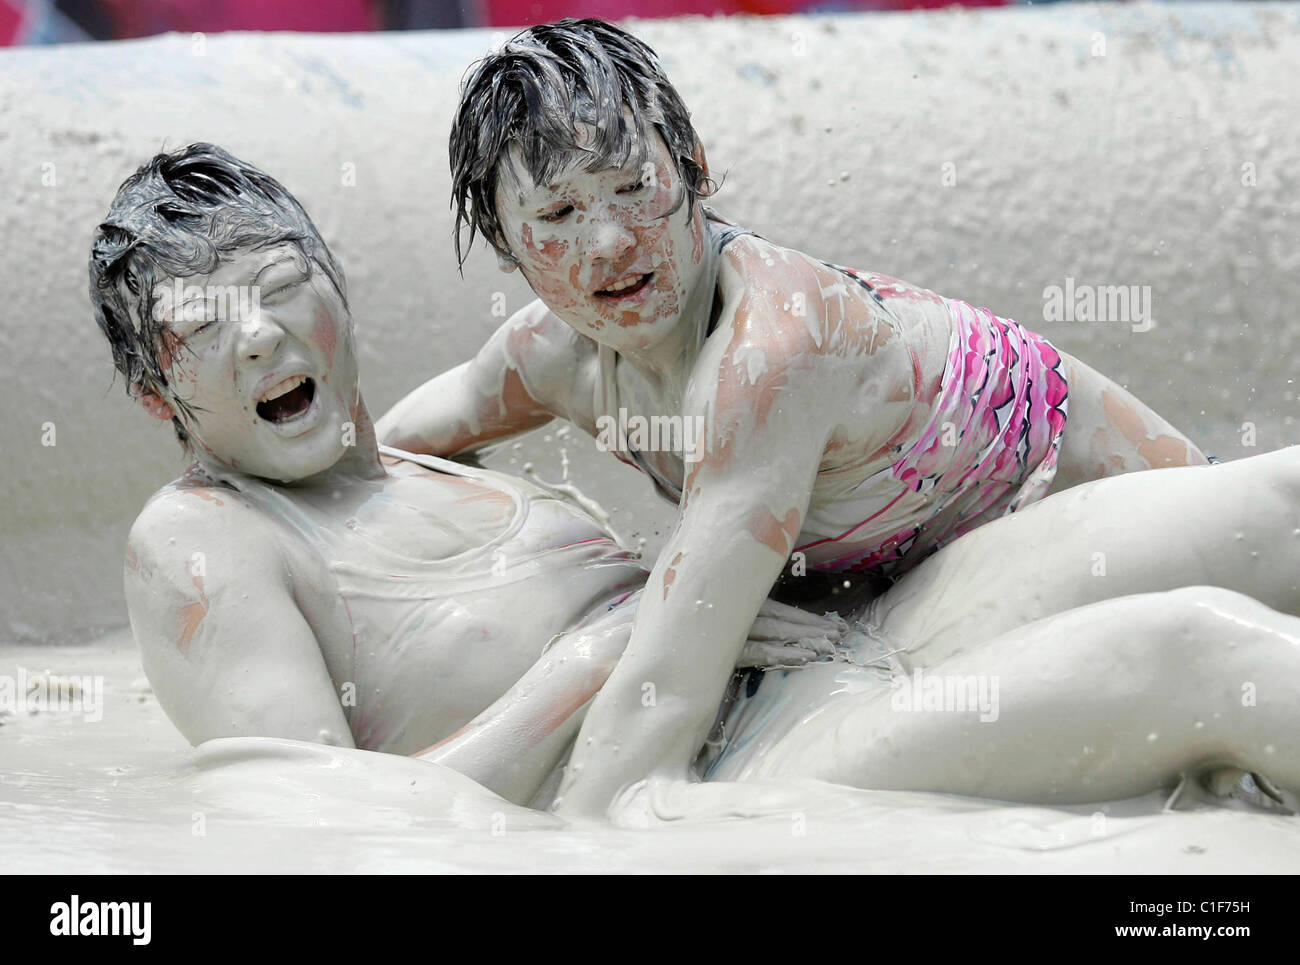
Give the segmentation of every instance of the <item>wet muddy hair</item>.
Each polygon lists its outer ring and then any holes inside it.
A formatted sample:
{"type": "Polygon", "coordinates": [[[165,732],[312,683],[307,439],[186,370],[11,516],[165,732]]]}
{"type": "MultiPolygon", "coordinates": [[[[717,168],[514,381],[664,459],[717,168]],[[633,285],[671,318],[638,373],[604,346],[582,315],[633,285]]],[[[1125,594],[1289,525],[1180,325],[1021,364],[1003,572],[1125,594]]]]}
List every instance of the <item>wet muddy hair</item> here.
{"type": "Polygon", "coordinates": [[[502,257],[514,260],[497,211],[496,198],[505,155],[511,144],[519,146],[525,167],[535,183],[548,184],[580,151],[589,154],[588,172],[645,160],[648,124],[659,132],[684,182],[688,218],[709,181],[692,155],[698,140],[685,105],[665,75],[655,51],[631,34],[599,19],[569,19],[526,29],[471,67],[464,81],[450,136],[452,203],[456,210],[455,247],[461,269],[478,232],[502,257]],[[578,120],[594,126],[597,136],[591,148],[578,148],[573,127],[578,120]],[[462,228],[469,227],[469,239],[462,245],[462,228]],[[632,114],[629,128],[623,108],[632,114]]]}
{"type": "MultiPolygon", "coordinates": [[[[195,143],[174,152],[156,155],[121,184],[104,221],[94,230],[89,261],[89,292],[95,320],[109,342],[116,368],[125,376],[127,392],[156,391],[179,413],[192,414],[192,409],[171,390],[158,352],[165,333],[163,322],[155,317],[154,285],[167,278],[183,278],[217,269],[222,253],[292,242],[302,257],[315,262],[330,279],[346,306],[345,277],[301,205],[278,181],[213,144],[195,143]]],[[[172,421],[181,445],[188,446],[188,436],[179,418],[172,421]]]]}

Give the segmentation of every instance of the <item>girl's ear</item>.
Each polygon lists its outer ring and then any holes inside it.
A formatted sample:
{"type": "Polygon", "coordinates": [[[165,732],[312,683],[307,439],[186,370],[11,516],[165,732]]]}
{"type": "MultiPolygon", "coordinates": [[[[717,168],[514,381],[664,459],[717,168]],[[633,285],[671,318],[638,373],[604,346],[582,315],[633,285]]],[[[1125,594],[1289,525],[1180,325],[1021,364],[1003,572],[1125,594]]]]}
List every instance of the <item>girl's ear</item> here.
{"type": "Polygon", "coordinates": [[[150,415],[162,421],[171,421],[174,417],[174,412],[171,406],[157,393],[148,389],[136,389],[132,393],[138,403],[143,406],[150,415]]]}
{"type": "Polygon", "coordinates": [[[519,265],[517,260],[499,251],[497,253],[498,266],[500,270],[505,273],[509,273],[518,269],[519,265]]]}
{"type": "Polygon", "coordinates": [[[706,153],[702,141],[698,140],[692,153],[692,158],[702,168],[704,179],[710,179],[710,173],[706,153]]]}

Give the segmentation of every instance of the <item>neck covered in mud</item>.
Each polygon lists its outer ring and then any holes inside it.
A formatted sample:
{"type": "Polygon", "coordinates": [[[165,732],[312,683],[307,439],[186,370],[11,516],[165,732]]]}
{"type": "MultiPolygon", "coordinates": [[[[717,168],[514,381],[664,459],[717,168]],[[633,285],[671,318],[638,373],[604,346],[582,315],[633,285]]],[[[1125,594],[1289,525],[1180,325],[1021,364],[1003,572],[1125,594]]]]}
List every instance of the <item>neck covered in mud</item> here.
{"type": "Polygon", "coordinates": [[[691,370],[707,336],[722,259],[719,235],[727,223],[701,204],[692,216],[699,219],[702,241],[700,259],[695,268],[692,284],[676,326],[668,337],[643,349],[620,348],[618,353],[637,369],[658,382],[669,383],[685,379],[691,370]]]}
{"type": "Polygon", "coordinates": [[[199,442],[193,449],[195,457],[194,468],[212,479],[223,479],[233,474],[241,478],[260,478],[269,483],[297,487],[335,487],[342,481],[364,479],[375,480],[386,475],[379,459],[379,448],[374,424],[358,388],[348,418],[336,427],[338,456],[334,463],[321,471],[308,476],[295,478],[287,469],[283,479],[272,472],[252,476],[236,459],[225,457],[199,442]]]}

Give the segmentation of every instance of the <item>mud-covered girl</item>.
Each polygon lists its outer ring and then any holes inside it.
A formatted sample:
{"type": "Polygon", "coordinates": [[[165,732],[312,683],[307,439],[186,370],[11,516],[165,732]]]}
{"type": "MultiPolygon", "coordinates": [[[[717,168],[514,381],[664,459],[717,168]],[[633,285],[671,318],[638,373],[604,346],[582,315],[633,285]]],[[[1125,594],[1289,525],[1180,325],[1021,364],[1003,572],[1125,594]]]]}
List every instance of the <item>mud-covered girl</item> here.
{"type": "Polygon", "coordinates": [[[680,768],[708,729],[709,702],[696,697],[719,690],[758,606],[789,559],[823,572],[899,575],[945,544],[987,522],[1077,483],[1135,470],[1206,464],[1198,447],[1123,388],[1011,320],[872,271],[840,267],[749,233],[699,203],[713,188],[703,145],[652,50],[628,34],[601,21],[567,21],[529,29],[477,64],[466,80],[450,140],[457,219],[488,239],[506,270],[520,270],[539,298],[504,324],[474,359],[416,389],[378,423],[382,440],[411,450],[448,456],[561,416],[608,442],[610,421],[678,417],[704,440],[696,451],[641,451],[634,442],[617,455],[650,474],[660,492],[680,505],[677,524],[650,578],[632,644],[593,711],[580,755],[602,757],[613,786],[635,775],[642,752],[680,768]],[[655,715],[632,713],[649,681],[661,696],[655,715]]]}

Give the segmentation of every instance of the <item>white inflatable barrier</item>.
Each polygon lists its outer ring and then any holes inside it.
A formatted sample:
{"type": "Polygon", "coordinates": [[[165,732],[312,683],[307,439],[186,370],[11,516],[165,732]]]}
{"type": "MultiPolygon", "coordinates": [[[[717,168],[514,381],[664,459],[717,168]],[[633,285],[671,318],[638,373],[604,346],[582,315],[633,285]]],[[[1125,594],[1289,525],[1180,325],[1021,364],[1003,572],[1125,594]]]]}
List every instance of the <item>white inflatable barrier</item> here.
{"type": "MultiPolygon", "coordinates": [[[[661,54],[704,139],[714,174],[727,173],[717,208],[767,237],[837,262],[892,274],[1018,319],[1122,383],[1210,451],[1228,460],[1299,441],[1300,213],[1300,6],[1293,4],[1095,5],[813,18],[681,20],[630,25],[661,54]]],[[[125,531],[148,495],[181,467],[172,432],[129,404],[90,314],[86,270],[88,240],[120,182],[153,152],[207,139],[266,169],[299,196],[344,267],[358,329],[367,402],[376,415],[425,378],[464,359],[531,294],[480,248],[460,278],[453,258],[446,139],[462,72],[505,33],[468,31],[378,35],[171,35],[149,41],[0,51],[0,333],[7,415],[0,423],[4,497],[0,502],[0,643],[82,640],[125,622],[120,573],[125,531]]],[[[584,487],[615,508],[622,529],[650,537],[663,507],[646,508],[648,486],[578,444],[573,433],[564,439],[584,487]]],[[[498,465],[557,467],[556,442],[539,433],[498,465]]]]}

